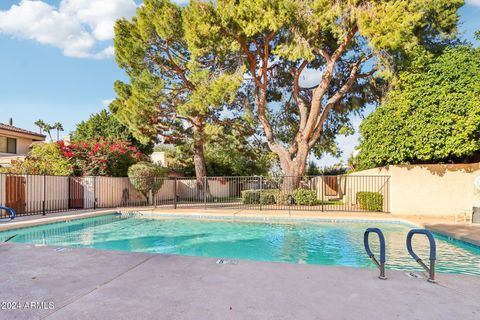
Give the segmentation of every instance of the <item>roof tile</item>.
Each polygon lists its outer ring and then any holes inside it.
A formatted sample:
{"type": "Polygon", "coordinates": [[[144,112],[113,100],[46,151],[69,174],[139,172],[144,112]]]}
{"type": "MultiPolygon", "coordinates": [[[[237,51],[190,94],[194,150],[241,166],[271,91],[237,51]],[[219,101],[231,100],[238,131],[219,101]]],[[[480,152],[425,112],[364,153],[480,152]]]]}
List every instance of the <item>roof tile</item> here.
{"type": "Polygon", "coordinates": [[[37,137],[45,139],[46,137],[45,135],[31,131],[13,126],[8,125],[6,124],[0,123],[0,129],[1,129],[13,132],[31,135],[37,136],[37,137]]]}

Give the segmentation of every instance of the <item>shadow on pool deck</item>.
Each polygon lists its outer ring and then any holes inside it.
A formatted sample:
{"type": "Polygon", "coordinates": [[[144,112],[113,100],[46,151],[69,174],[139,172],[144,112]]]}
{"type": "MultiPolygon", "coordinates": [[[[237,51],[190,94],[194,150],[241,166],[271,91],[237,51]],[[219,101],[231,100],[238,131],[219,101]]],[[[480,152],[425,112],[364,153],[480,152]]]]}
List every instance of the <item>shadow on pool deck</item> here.
{"type": "Polygon", "coordinates": [[[377,280],[377,270],[248,261],[241,260],[236,264],[216,264],[216,259],[209,258],[108,251],[75,248],[37,247],[25,244],[0,244],[0,266],[3,273],[0,289],[0,300],[24,302],[37,301],[54,302],[54,309],[48,310],[29,309],[17,310],[0,310],[0,319],[330,319],[480,319],[480,277],[438,274],[439,284],[429,284],[426,280],[408,277],[404,272],[387,271],[388,281],[377,280]]]}

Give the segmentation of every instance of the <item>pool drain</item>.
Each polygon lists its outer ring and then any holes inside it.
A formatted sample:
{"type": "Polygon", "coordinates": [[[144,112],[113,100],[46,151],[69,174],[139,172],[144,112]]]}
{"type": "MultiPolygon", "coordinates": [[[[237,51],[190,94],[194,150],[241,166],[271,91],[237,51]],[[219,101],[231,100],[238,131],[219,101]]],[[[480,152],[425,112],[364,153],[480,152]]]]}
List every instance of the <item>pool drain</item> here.
{"type": "Polygon", "coordinates": [[[412,272],[407,272],[406,275],[411,278],[419,279],[423,279],[424,278],[420,275],[416,273],[412,272]]]}
{"type": "Polygon", "coordinates": [[[216,264],[224,265],[227,264],[236,265],[238,264],[238,260],[219,259],[216,262],[216,264]]]}

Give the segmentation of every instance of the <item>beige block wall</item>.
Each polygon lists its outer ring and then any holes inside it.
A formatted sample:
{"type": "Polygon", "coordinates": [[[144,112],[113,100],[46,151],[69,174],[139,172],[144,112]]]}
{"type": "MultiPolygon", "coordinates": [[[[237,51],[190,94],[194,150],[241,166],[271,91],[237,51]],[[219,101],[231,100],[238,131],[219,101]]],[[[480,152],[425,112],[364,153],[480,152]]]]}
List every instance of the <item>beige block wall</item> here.
{"type": "MultiPolygon", "coordinates": [[[[96,177],[96,193],[99,207],[114,207],[121,206],[124,201],[123,197],[125,190],[128,190],[128,199],[127,203],[130,205],[140,204],[146,201],[145,196],[135,189],[128,178],[110,177],[96,177]]],[[[165,201],[174,199],[174,180],[165,180],[162,186],[156,196],[156,201],[165,201]]],[[[90,191],[85,193],[85,201],[92,201],[87,199],[93,199],[93,185],[85,187],[90,191]]],[[[86,183],[92,184],[91,180],[87,179],[86,183]]],[[[151,195],[150,197],[150,202],[152,203],[151,195]]]]}
{"type": "Polygon", "coordinates": [[[93,186],[93,182],[95,179],[95,190],[97,198],[97,205],[102,208],[107,207],[116,207],[124,205],[124,200],[127,200],[127,204],[132,205],[146,201],[145,197],[138,191],[134,187],[130,182],[129,178],[117,177],[97,177],[94,179],[91,177],[85,180],[85,206],[88,203],[92,203],[94,190],[93,186]],[[128,190],[128,199],[123,199],[124,195],[124,190],[128,190]]]}
{"type": "Polygon", "coordinates": [[[474,183],[475,177],[480,176],[480,163],[473,164],[460,164],[444,165],[440,164],[422,165],[402,165],[383,167],[357,172],[351,175],[363,176],[361,175],[385,175],[390,176],[390,212],[394,213],[403,214],[449,215],[454,215],[456,210],[471,210],[472,206],[480,206],[480,191],[476,190],[474,183]]]}
{"type": "Polygon", "coordinates": [[[162,201],[173,200],[175,196],[174,197],[175,191],[174,187],[175,189],[174,183],[175,185],[175,180],[165,180],[162,186],[158,192],[156,197],[157,201],[162,201]]]}
{"type": "MultiPolygon", "coordinates": [[[[177,179],[177,194],[182,198],[192,199],[196,198],[197,194],[197,188],[196,179],[177,179]]],[[[228,197],[230,194],[230,182],[227,181],[223,182],[219,180],[209,179],[208,184],[210,192],[213,197],[228,197]]]]}

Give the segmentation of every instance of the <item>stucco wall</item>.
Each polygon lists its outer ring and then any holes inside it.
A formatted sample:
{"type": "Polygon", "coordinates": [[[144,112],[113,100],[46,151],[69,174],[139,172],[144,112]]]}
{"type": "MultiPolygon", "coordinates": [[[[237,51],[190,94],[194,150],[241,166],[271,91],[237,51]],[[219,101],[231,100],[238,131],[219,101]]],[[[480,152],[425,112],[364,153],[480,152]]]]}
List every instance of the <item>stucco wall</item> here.
{"type": "Polygon", "coordinates": [[[314,188],[310,187],[310,189],[315,189],[317,194],[317,199],[328,200],[338,200],[343,202],[343,207],[349,210],[362,210],[358,207],[357,198],[357,192],[376,192],[383,195],[383,210],[386,212],[390,212],[390,196],[389,198],[390,177],[385,175],[378,174],[372,175],[361,173],[363,174],[353,174],[333,176],[320,176],[312,179],[312,184],[314,188]]]}
{"type": "MultiPolygon", "coordinates": [[[[195,199],[199,193],[197,189],[197,183],[196,179],[190,178],[191,179],[184,178],[186,179],[177,179],[177,192],[178,196],[182,199],[195,199]]],[[[218,179],[209,179],[208,184],[210,192],[213,197],[228,197],[230,194],[230,182],[225,180],[218,179]]]]}
{"type": "Polygon", "coordinates": [[[30,139],[23,138],[17,137],[17,154],[21,155],[25,155],[28,154],[30,147],[32,143],[32,140],[30,139]]]}
{"type": "Polygon", "coordinates": [[[30,149],[30,144],[31,146],[33,140],[20,137],[15,137],[3,134],[1,134],[1,136],[12,137],[16,139],[17,141],[17,145],[16,154],[2,153],[0,153],[0,165],[9,167],[13,159],[14,160],[15,160],[19,158],[22,158],[27,155],[30,149]]]}
{"type": "MultiPolygon", "coordinates": [[[[0,136],[12,138],[16,139],[17,143],[16,155],[24,155],[28,154],[30,147],[32,143],[32,139],[27,138],[10,134],[4,132],[0,132],[0,136]]],[[[5,153],[1,153],[0,155],[7,156],[12,156],[12,154],[5,153]]]]}
{"type": "Polygon", "coordinates": [[[461,209],[471,209],[472,206],[480,206],[480,191],[476,190],[474,184],[475,177],[480,176],[480,163],[473,164],[462,164],[444,165],[440,164],[424,165],[403,165],[383,167],[357,172],[353,174],[358,176],[367,175],[385,175],[390,176],[390,212],[402,214],[454,215],[455,211],[461,209]]]}

